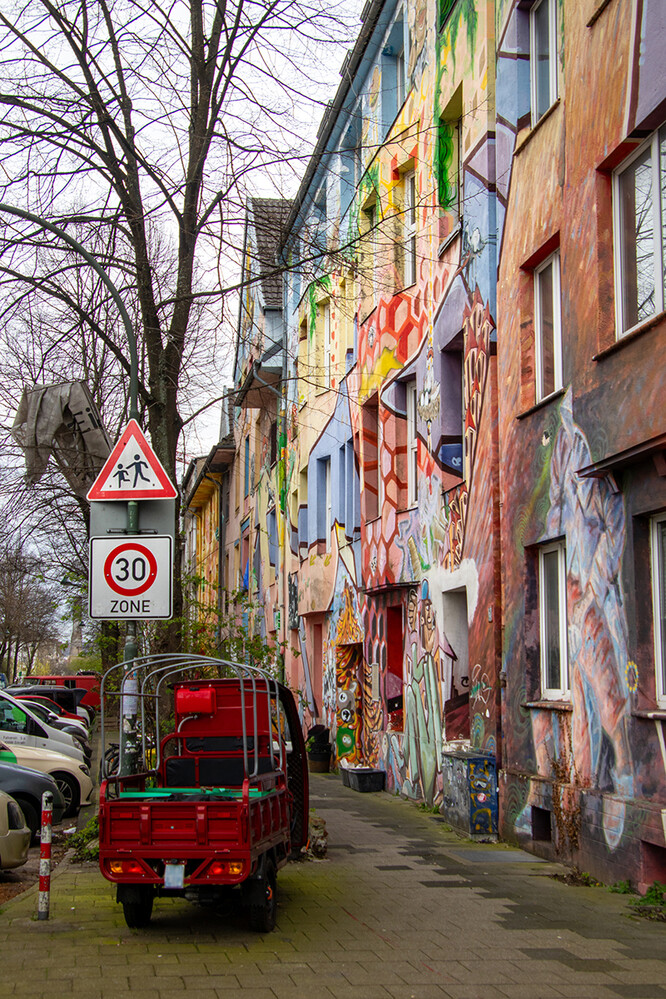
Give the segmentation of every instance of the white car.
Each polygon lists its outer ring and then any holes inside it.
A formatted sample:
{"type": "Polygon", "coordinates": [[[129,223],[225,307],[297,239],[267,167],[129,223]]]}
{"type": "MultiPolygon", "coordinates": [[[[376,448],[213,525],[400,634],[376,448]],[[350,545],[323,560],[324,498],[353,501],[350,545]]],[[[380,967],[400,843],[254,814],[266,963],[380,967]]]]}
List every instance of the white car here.
{"type": "Polygon", "coordinates": [[[14,799],[4,791],[0,791],[0,869],[9,869],[18,867],[26,863],[28,856],[28,851],[32,835],[20,807],[14,799]]]}
{"type": "Polygon", "coordinates": [[[67,755],[80,762],[84,763],[84,754],[78,742],[68,733],[59,731],[37,717],[24,703],[17,700],[5,691],[0,691],[0,738],[12,745],[22,745],[48,749],[67,755]]]}
{"type": "MultiPolygon", "coordinates": [[[[92,795],[93,785],[88,767],[65,755],[45,749],[14,744],[10,745],[5,741],[0,741],[0,761],[12,763],[51,775],[55,781],[65,800],[65,817],[70,817],[76,814],[80,805],[89,802],[92,795]]],[[[5,733],[0,733],[3,739],[5,733]]]]}

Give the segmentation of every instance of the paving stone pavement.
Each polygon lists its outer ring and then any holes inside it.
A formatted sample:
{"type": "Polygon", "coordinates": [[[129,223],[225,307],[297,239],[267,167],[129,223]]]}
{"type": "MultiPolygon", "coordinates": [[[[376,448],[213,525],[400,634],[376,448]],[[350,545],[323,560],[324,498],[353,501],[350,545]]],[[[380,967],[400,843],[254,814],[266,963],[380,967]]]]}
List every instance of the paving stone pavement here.
{"type": "Polygon", "coordinates": [[[601,888],[569,887],[547,876],[559,868],[502,845],[472,844],[455,836],[442,822],[402,800],[384,793],[360,794],[344,787],[337,776],[312,776],[311,805],[327,824],[329,849],[327,860],[290,864],[279,873],[278,929],[268,935],[253,934],[236,914],[217,915],[178,899],[156,901],[152,922],[146,930],[128,930],[112,889],[93,865],[64,865],[52,880],[51,919],[36,922],[36,889],[8,903],[0,914],[0,997],[112,999],[131,994],[133,999],[228,999],[237,993],[245,999],[464,999],[567,997],[571,999],[666,999],[666,924],[649,922],[633,917],[626,898],[601,888]]]}

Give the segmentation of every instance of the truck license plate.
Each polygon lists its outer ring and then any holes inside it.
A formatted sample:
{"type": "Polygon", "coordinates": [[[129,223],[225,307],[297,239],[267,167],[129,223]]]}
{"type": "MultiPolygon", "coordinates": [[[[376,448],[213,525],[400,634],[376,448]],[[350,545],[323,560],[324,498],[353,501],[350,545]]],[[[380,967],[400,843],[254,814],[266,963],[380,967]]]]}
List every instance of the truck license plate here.
{"type": "Polygon", "coordinates": [[[165,889],[182,889],[184,886],[184,873],[185,867],[184,863],[168,863],[165,865],[164,884],[165,889]]]}

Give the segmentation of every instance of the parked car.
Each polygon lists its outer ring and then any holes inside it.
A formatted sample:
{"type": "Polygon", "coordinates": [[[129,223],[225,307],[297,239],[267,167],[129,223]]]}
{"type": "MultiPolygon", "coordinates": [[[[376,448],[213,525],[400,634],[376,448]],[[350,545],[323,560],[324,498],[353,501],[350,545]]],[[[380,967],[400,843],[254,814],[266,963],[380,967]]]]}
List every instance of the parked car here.
{"type": "Polygon", "coordinates": [[[72,736],[49,725],[40,719],[21,702],[17,700],[6,691],[0,691],[0,736],[5,742],[47,748],[72,757],[80,762],[84,762],[84,753],[72,736]]]}
{"type": "Polygon", "coordinates": [[[41,684],[49,686],[58,686],[72,689],[76,688],[85,689],[85,694],[82,700],[83,705],[90,708],[95,712],[100,708],[100,677],[94,673],[83,672],[76,675],[57,675],[45,676],[29,675],[24,678],[24,684],[41,684]]]}
{"type": "Polygon", "coordinates": [[[75,721],[82,725],[87,730],[88,728],[87,721],[75,713],[67,710],[49,696],[41,694],[24,694],[18,689],[8,691],[19,700],[26,699],[43,705],[51,710],[64,720],[75,721]]]}
{"type": "Polygon", "coordinates": [[[47,790],[53,794],[53,824],[58,824],[64,816],[66,806],[64,798],[54,779],[48,774],[21,766],[16,761],[16,755],[8,749],[0,752],[0,789],[13,797],[20,806],[33,838],[41,827],[41,816],[42,796],[47,790]]]}
{"type": "Polygon", "coordinates": [[[88,726],[92,725],[95,715],[93,708],[84,706],[81,703],[86,693],[83,688],[67,688],[63,686],[55,686],[15,683],[7,687],[7,692],[13,696],[18,694],[35,695],[45,695],[54,700],[66,710],[75,714],[88,726]]]}
{"type": "Polygon", "coordinates": [[[0,741],[0,757],[11,763],[11,760],[4,754],[11,753],[19,765],[51,775],[65,800],[64,818],[68,818],[76,815],[81,804],[89,802],[92,795],[93,785],[89,769],[85,764],[79,763],[70,757],[51,750],[15,744],[10,745],[5,741],[0,741]]]}
{"type": "Polygon", "coordinates": [[[22,811],[20,807],[12,797],[4,791],[0,791],[0,869],[9,869],[18,867],[26,863],[28,856],[28,851],[32,836],[22,811]]]}
{"type": "Polygon", "coordinates": [[[70,734],[80,746],[83,752],[86,762],[90,764],[92,753],[87,731],[83,724],[64,720],[44,705],[30,700],[29,698],[16,698],[34,714],[44,722],[60,731],[70,734]]]}

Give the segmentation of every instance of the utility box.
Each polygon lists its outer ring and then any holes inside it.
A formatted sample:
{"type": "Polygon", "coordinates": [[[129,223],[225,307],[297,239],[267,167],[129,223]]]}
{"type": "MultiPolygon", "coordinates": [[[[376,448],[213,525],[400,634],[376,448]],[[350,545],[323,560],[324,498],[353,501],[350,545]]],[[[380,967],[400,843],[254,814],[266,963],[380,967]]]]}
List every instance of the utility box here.
{"type": "Polygon", "coordinates": [[[493,841],[497,840],[498,810],[496,764],[494,755],[471,747],[464,746],[442,751],[443,796],[442,812],[448,823],[474,840],[493,841]]]}

